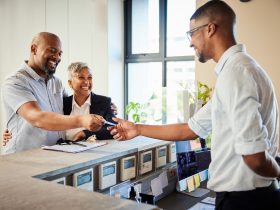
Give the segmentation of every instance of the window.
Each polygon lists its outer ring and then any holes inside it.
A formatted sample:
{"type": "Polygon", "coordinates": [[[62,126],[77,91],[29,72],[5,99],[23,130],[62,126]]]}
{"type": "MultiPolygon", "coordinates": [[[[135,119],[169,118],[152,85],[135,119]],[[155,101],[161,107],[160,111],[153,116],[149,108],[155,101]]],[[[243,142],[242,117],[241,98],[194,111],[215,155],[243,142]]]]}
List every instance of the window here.
{"type": "Polygon", "coordinates": [[[195,79],[194,68],[194,51],[190,48],[186,33],[189,29],[189,19],[195,10],[196,0],[124,0],[125,8],[125,105],[132,101],[145,105],[143,110],[147,115],[143,122],[157,124],[176,122],[183,121],[182,102],[182,97],[177,96],[189,85],[193,84],[195,79]]]}

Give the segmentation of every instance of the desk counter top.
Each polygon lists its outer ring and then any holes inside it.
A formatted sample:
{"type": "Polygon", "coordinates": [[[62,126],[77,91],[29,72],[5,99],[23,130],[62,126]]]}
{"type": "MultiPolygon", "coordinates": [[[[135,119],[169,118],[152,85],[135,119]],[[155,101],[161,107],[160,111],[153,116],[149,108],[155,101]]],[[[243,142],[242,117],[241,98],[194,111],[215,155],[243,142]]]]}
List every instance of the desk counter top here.
{"type": "Polygon", "coordinates": [[[123,142],[117,142],[113,140],[108,141],[107,145],[83,152],[74,154],[61,152],[51,151],[40,149],[35,149],[18,153],[5,155],[0,156],[0,209],[51,209],[55,209],[59,210],[66,209],[79,209],[114,210],[118,209],[131,210],[140,210],[157,209],[157,207],[144,204],[138,204],[129,200],[115,198],[95,192],[89,192],[69,186],[65,186],[43,180],[44,178],[54,176],[88,167],[113,159],[148,149],[157,146],[168,145],[170,142],[163,141],[141,137],[138,137],[132,140],[123,142]]]}

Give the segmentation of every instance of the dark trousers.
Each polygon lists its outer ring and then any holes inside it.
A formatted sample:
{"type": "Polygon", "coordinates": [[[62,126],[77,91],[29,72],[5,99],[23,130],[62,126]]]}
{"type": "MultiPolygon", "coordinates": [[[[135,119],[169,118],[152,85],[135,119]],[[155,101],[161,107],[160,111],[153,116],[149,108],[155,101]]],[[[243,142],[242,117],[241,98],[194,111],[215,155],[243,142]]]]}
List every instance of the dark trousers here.
{"type": "Polygon", "coordinates": [[[271,183],[273,184],[268,187],[260,188],[255,189],[255,190],[235,192],[216,192],[216,199],[215,210],[280,210],[280,189],[278,189],[274,186],[272,186],[276,183],[271,183]]]}

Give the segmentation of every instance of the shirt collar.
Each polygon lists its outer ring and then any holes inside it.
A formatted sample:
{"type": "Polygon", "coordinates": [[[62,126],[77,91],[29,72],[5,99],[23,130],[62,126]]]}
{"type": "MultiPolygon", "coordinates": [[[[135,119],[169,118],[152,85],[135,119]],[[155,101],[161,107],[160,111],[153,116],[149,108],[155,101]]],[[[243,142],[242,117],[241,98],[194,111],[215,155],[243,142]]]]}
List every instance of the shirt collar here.
{"type": "Polygon", "coordinates": [[[239,44],[235,45],[227,49],[223,54],[219,60],[215,68],[215,72],[217,76],[219,75],[228,59],[234,54],[238,52],[246,52],[246,49],[244,45],[242,44],[239,44]]]}
{"type": "Polygon", "coordinates": [[[25,60],[24,63],[23,68],[33,79],[37,81],[41,80],[45,81],[45,79],[37,74],[27,63],[28,63],[28,60],[25,60]]]}
{"type": "Polygon", "coordinates": [[[76,107],[80,108],[86,105],[91,106],[91,93],[85,102],[82,106],[79,106],[76,102],[74,98],[74,94],[73,96],[72,103],[72,111],[75,105],[76,107]]]}

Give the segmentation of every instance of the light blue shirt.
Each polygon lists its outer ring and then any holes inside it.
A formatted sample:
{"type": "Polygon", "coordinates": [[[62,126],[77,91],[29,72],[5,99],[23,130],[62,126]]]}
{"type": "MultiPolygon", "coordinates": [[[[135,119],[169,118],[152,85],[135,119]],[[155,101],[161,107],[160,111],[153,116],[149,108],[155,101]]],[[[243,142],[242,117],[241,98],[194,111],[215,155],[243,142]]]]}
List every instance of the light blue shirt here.
{"type": "Polygon", "coordinates": [[[39,147],[43,145],[54,145],[59,138],[64,137],[64,132],[52,131],[48,131],[34,127],[23,118],[17,114],[17,110],[24,104],[31,101],[36,101],[42,111],[55,112],[63,115],[63,95],[66,94],[61,81],[54,76],[48,80],[47,84],[45,83],[45,79],[41,77],[25,63],[24,63],[23,67],[14,74],[6,79],[3,85],[2,90],[3,99],[6,116],[6,126],[12,134],[12,138],[3,149],[4,153],[12,153],[39,147]]]}
{"type": "Polygon", "coordinates": [[[212,131],[211,152],[211,157],[212,161],[209,167],[209,172],[210,178],[208,182],[208,187],[213,190],[218,192],[223,191],[242,191],[251,190],[260,187],[268,186],[271,182],[272,178],[262,177],[253,172],[243,161],[242,155],[249,155],[265,151],[274,158],[278,150],[279,140],[279,117],[277,101],[272,83],[265,71],[258,65],[254,59],[247,54],[243,45],[235,45],[228,49],[222,56],[216,66],[215,71],[217,75],[217,79],[213,95],[211,101],[199,110],[188,122],[191,129],[200,136],[206,137],[208,133],[212,131]]]}

